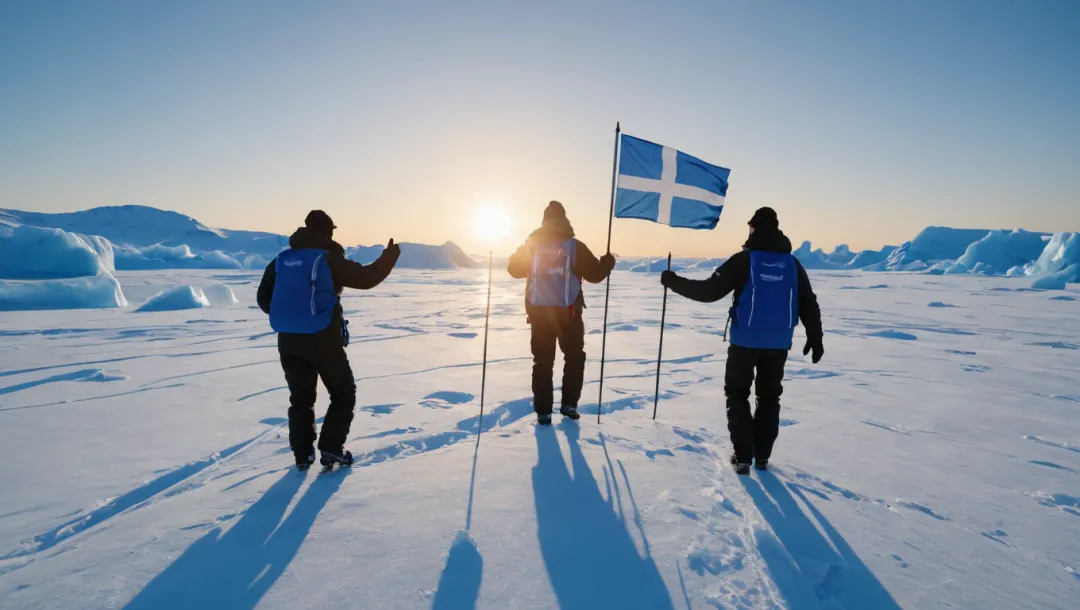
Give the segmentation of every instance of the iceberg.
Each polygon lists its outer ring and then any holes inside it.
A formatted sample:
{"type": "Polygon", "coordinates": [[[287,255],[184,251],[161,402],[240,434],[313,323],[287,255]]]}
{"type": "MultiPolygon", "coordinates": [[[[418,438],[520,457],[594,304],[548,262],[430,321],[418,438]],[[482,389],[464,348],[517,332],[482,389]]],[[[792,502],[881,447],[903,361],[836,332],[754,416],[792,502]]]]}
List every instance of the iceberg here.
{"type": "Polygon", "coordinates": [[[0,280],[0,311],[51,310],[126,307],[128,303],[118,282],[110,274],[74,278],[25,281],[0,280]]]}

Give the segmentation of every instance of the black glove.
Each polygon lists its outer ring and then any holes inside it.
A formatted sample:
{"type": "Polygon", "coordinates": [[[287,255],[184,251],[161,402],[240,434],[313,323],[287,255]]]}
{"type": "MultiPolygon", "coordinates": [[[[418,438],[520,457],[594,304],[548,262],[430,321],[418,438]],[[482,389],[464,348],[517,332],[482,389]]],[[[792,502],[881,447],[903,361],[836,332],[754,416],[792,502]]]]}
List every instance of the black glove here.
{"type": "Polygon", "coordinates": [[[608,253],[601,256],[599,260],[602,266],[609,272],[615,268],[616,262],[615,258],[612,254],[608,253]]]}
{"type": "Polygon", "coordinates": [[[679,276],[674,272],[670,270],[664,270],[661,274],[661,284],[666,288],[671,288],[679,276]]]}
{"type": "Polygon", "coordinates": [[[388,256],[395,262],[397,261],[401,253],[400,246],[395,243],[393,238],[391,238],[383,253],[383,256],[388,256]]]}
{"type": "Polygon", "coordinates": [[[819,363],[823,356],[824,352],[823,344],[821,338],[811,338],[813,339],[808,339],[803,351],[804,357],[812,352],[813,352],[812,361],[815,364],[819,363]]]}

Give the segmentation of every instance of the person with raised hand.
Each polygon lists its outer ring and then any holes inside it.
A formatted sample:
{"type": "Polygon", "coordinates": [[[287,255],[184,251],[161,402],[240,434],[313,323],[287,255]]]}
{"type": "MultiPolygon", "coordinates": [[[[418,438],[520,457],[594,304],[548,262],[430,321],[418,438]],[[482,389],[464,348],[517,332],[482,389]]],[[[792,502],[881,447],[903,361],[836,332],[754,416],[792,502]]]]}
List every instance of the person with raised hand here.
{"type": "Polygon", "coordinates": [[[271,327],[278,332],[278,346],[281,363],[290,392],[289,439],[298,470],[305,471],[315,462],[316,429],[314,407],[318,382],[320,377],[330,396],[330,402],[318,440],[321,462],[325,468],[353,463],[353,455],[343,447],[353,419],[356,399],[356,386],[345,348],[348,344],[348,332],[339,298],[344,288],[366,290],[376,287],[391,273],[400,255],[400,248],[391,238],[379,258],[368,266],[346,259],[344,248],[332,238],[336,226],[328,214],[320,210],[313,210],[307,215],[304,226],[297,229],[289,239],[290,248],[282,252],[267,266],[257,293],[258,306],[270,316],[271,327]]]}

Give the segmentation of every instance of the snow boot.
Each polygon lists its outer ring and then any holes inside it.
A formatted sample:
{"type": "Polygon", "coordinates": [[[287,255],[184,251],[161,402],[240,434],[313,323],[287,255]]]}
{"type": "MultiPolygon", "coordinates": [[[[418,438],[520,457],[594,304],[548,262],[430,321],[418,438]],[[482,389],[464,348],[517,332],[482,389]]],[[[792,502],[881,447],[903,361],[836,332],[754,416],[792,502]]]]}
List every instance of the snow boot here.
{"type": "Polygon", "coordinates": [[[305,472],[309,469],[311,465],[315,463],[316,459],[315,449],[311,448],[307,457],[296,457],[296,467],[298,471],[305,472]]]}
{"type": "Polygon", "coordinates": [[[560,413],[564,416],[572,420],[576,420],[580,419],[580,415],[577,410],[577,406],[564,406],[560,408],[560,413]]]}
{"type": "Polygon", "coordinates": [[[325,451],[321,451],[321,455],[320,462],[323,467],[324,471],[331,470],[335,465],[342,466],[350,466],[355,462],[350,451],[344,451],[342,455],[325,451]]]}
{"type": "Polygon", "coordinates": [[[730,457],[730,463],[734,468],[737,475],[749,475],[751,471],[751,464],[739,462],[735,453],[733,452],[730,457]]]}
{"type": "Polygon", "coordinates": [[[755,460],[755,468],[760,471],[766,471],[769,466],[769,462],[766,458],[766,460],[757,459],[759,460],[755,460]]]}
{"type": "Polygon", "coordinates": [[[540,426],[547,426],[551,425],[552,421],[552,415],[549,413],[537,413],[537,421],[540,426]]]}

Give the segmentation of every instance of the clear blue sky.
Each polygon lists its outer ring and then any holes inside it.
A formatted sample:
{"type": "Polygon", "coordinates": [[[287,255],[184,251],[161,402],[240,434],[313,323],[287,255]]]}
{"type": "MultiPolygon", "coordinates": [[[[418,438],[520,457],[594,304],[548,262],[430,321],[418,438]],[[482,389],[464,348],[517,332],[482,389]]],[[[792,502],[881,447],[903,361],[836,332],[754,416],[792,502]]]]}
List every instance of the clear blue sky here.
{"type": "Polygon", "coordinates": [[[674,230],[638,221],[615,221],[615,253],[727,256],[740,244],[753,209],[771,204],[794,241],[873,247],[907,240],[926,224],[1080,231],[1080,2],[1071,0],[853,1],[541,2],[51,1],[0,3],[0,206],[50,212],[134,203],[181,211],[214,226],[288,232],[315,206],[331,213],[346,244],[383,242],[387,237],[429,243],[454,240],[473,253],[487,248],[473,230],[473,210],[488,203],[504,204],[516,221],[503,251],[537,225],[547,200],[563,200],[581,237],[602,252],[606,235],[614,123],[620,119],[626,132],[680,149],[732,170],[728,204],[717,231],[674,230]]]}

